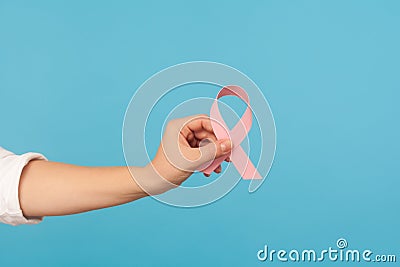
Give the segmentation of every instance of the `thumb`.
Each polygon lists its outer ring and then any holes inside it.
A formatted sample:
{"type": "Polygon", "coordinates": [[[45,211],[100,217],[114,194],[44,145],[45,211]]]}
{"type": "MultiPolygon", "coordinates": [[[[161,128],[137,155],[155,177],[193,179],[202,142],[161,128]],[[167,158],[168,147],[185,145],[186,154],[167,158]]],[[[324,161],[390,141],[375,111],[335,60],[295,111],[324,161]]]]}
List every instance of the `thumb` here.
{"type": "Polygon", "coordinates": [[[232,148],[232,142],[228,139],[224,139],[216,141],[215,142],[208,139],[205,139],[200,142],[199,149],[201,153],[201,163],[205,163],[213,160],[222,156],[227,155],[231,152],[232,148]]]}

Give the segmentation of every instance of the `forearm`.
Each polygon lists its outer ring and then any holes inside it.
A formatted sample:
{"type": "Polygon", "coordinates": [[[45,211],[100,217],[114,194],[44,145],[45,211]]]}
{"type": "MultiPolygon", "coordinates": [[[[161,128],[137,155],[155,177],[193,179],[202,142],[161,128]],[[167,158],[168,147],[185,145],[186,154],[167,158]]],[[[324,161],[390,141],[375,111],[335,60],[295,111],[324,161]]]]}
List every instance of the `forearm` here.
{"type": "Polygon", "coordinates": [[[78,213],[117,205],[125,203],[147,196],[135,182],[130,173],[128,167],[84,167],[60,163],[37,160],[29,163],[24,169],[21,178],[19,189],[19,196],[21,207],[25,216],[41,216],[64,215],[78,213]]]}
{"type": "MultiPolygon", "coordinates": [[[[176,187],[183,183],[192,173],[204,164],[222,156],[228,156],[232,148],[232,142],[228,139],[217,140],[214,134],[210,119],[202,115],[188,117],[174,120],[169,122],[156,155],[152,162],[145,167],[84,167],[41,160],[31,161],[24,169],[22,173],[19,188],[19,198],[21,209],[26,217],[66,215],[123,204],[146,196],[160,194],[176,187]],[[206,139],[210,142],[200,147],[201,142],[206,139]],[[130,170],[135,178],[134,180],[131,175],[130,170]]],[[[217,174],[221,172],[221,165],[214,170],[217,174]]]]}

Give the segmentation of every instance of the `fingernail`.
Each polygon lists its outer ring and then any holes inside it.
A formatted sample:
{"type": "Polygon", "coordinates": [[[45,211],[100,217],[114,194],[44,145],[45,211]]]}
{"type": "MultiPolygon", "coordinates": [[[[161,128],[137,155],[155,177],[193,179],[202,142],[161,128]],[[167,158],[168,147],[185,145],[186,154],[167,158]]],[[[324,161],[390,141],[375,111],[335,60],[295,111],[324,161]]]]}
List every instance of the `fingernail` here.
{"type": "Polygon", "coordinates": [[[222,152],[224,152],[225,153],[230,151],[232,147],[232,142],[230,140],[226,140],[221,143],[221,148],[222,152]]]}

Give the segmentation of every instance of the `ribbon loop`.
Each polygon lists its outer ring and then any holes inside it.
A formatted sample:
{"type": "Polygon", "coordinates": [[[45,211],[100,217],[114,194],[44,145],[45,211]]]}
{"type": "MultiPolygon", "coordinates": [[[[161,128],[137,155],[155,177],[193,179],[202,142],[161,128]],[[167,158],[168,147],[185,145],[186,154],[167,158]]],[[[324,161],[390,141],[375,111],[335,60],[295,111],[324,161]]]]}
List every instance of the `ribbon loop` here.
{"type": "MultiPolygon", "coordinates": [[[[210,112],[211,124],[217,139],[225,139],[230,138],[233,144],[233,148],[230,157],[231,161],[242,177],[244,179],[261,179],[261,176],[251,161],[246,153],[240,145],[246,137],[252,126],[252,114],[249,97],[245,90],[239,86],[234,85],[230,85],[222,88],[219,92],[211,107],[210,112]],[[230,130],[223,119],[218,107],[218,99],[224,96],[236,96],[246,103],[247,107],[243,115],[234,127],[230,130]]],[[[215,159],[208,167],[203,170],[203,173],[210,174],[230,155],[221,157],[215,159]]]]}

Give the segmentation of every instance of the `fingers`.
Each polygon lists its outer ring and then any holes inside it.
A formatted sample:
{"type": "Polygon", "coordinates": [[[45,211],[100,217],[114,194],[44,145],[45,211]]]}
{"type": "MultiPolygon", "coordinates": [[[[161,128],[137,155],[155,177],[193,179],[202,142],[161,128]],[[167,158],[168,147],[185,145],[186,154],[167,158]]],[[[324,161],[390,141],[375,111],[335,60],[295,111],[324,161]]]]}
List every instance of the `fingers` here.
{"type": "MultiPolygon", "coordinates": [[[[217,139],[212,129],[210,118],[205,115],[197,115],[195,116],[172,120],[167,125],[162,141],[162,147],[165,155],[169,162],[181,170],[189,171],[193,171],[202,166],[222,156],[228,157],[232,149],[232,143],[229,139],[217,140],[217,139]]],[[[216,173],[222,172],[220,167],[215,170],[216,173]]]]}
{"type": "Polygon", "coordinates": [[[218,141],[213,131],[210,119],[207,115],[197,115],[194,116],[178,119],[178,124],[182,124],[182,128],[180,130],[181,135],[186,139],[188,144],[192,147],[199,147],[199,142],[205,139],[209,139],[213,141],[218,141]]]}
{"type": "Polygon", "coordinates": [[[204,146],[200,146],[199,149],[201,153],[200,164],[203,164],[209,161],[211,161],[222,156],[227,155],[231,152],[232,148],[232,142],[228,139],[224,139],[222,140],[214,141],[208,140],[206,144],[204,146]]]}
{"type": "Polygon", "coordinates": [[[186,125],[185,125],[190,131],[194,132],[204,130],[213,133],[213,129],[212,127],[210,118],[207,115],[203,114],[199,114],[201,115],[197,115],[190,117],[184,118],[182,119],[186,120],[186,125]]]}
{"type": "Polygon", "coordinates": [[[221,165],[220,165],[213,171],[216,173],[221,173],[222,169],[221,165]]]}
{"type": "MultiPolygon", "coordinates": [[[[222,166],[220,165],[213,171],[218,174],[222,172],[222,166]]],[[[210,177],[210,174],[203,173],[204,176],[209,177],[210,177]]]]}
{"type": "Polygon", "coordinates": [[[202,130],[204,131],[200,131],[194,132],[194,134],[195,138],[199,140],[208,139],[212,139],[210,140],[216,141],[217,139],[214,133],[213,133],[206,131],[202,130]]]}
{"type": "Polygon", "coordinates": [[[230,153],[232,149],[232,142],[228,139],[225,139],[215,142],[217,145],[217,150],[215,158],[218,158],[224,155],[226,155],[230,153]]]}
{"type": "Polygon", "coordinates": [[[197,143],[197,141],[194,134],[191,132],[187,135],[186,139],[190,146],[192,147],[196,147],[197,143]]]}

